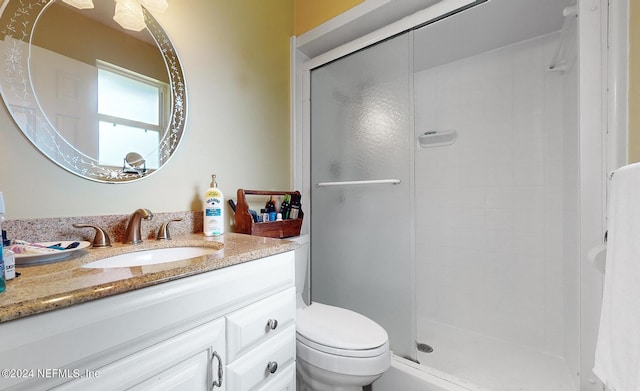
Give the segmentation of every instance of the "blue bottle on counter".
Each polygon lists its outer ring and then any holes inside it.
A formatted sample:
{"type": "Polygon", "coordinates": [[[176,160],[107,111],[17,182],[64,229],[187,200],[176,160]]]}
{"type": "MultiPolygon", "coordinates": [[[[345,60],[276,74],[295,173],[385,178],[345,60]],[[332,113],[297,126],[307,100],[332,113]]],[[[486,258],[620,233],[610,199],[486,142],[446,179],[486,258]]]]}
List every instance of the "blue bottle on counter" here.
{"type": "MultiPolygon", "coordinates": [[[[0,292],[5,292],[6,286],[4,275],[4,270],[3,249],[3,245],[0,239],[0,292]]],[[[0,192],[0,229],[2,228],[2,224],[4,221],[5,208],[4,203],[3,194],[4,193],[0,192]]]]}

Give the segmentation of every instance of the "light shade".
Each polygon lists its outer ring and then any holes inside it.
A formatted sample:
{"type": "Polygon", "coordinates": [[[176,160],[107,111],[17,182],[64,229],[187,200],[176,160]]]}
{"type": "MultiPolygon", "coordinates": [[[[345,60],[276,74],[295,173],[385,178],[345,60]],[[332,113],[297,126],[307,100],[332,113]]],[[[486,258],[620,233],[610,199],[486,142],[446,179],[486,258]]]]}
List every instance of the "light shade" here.
{"type": "Polygon", "coordinates": [[[76,8],[81,9],[89,9],[94,8],[94,5],[92,0],[62,0],[63,2],[68,4],[76,8]]]}
{"type": "Polygon", "coordinates": [[[148,10],[153,12],[162,13],[167,9],[168,5],[168,4],[167,0],[139,0],[142,6],[143,6],[148,10]]]}
{"type": "Polygon", "coordinates": [[[135,31],[140,31],[146,27],[143,12],[140,3],[136,0],[116,0],[115,14],[113,18],[123,28],[135,31]]]}

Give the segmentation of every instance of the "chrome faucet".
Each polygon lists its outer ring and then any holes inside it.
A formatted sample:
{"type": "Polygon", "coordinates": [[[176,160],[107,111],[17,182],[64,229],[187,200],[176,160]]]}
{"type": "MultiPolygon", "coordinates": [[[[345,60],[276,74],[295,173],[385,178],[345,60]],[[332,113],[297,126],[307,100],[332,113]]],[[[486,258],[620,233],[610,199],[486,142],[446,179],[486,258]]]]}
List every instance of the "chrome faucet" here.
{"type": "Polygon", "coordinates": [[[126,231],[126,238],[124,243],[131,244],[136,244],[142,242],[141,225],[141,219],[150,220],[153,218],[153,214],[147,209],[141,208],[132,213],[129,219],[128,225],[126,231]]]}

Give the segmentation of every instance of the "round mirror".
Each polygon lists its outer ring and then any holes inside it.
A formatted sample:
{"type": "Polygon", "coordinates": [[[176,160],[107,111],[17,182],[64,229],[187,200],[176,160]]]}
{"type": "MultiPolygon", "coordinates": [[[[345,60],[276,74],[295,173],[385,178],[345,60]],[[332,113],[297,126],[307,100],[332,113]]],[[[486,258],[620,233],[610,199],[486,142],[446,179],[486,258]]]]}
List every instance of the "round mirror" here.
{"type": "Polygon", "coordinates": [[[96,0],[94,9],[78,9],[58,0],[5,0],[0,11],[1,52],[5,59],[5,65],[0,71],[0,91],[6,106],[24,135],[46,156],[61,167],[81,177],[100,182],[124,183],[141,179],[155,172],[165,164],[176,151],[184,130],[186,115],[186,92],[182,68],[173,45],[160,25],[147,10],[143,9],[146,28],[138,32],[123,29],[113,21],[115,2],[110,0],[96,0]]]}

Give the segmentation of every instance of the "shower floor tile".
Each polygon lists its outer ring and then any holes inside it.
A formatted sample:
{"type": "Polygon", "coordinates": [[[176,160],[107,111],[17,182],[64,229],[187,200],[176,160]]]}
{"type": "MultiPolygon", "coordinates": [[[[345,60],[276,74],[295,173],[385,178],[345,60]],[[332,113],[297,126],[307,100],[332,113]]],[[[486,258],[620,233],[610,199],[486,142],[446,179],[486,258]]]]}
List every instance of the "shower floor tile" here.
{"type": "Polygon", "coordinates": [[[418,353],[418,361],[422,364],[436,369],[477,385],[481,388],[494,391],[577,391],[566,364],[563,358],[540,352],[530,348],[433,322],[423,324],[428,332],[418,333],[418,342],[429,344],[433,349],[432,353],[418,353]]]}

